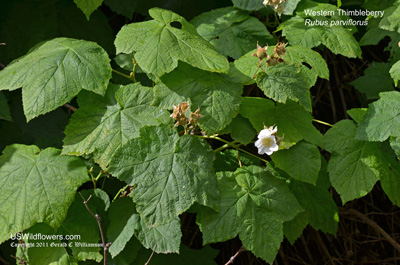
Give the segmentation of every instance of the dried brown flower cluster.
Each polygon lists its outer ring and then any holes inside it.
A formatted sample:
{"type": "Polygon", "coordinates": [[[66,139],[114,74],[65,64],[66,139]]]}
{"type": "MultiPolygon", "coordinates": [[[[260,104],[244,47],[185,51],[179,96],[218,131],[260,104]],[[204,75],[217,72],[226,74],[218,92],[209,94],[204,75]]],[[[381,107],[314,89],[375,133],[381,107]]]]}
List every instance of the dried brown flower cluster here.
{"type": "Polygon", "coordinates": [[[259,62],[261,63],[261,62],[264,58],[268,58],[267,59],[266,61],[268,66],[273,66],[278,64],[284,61],[285,60],[281,57],[286,54],[286,50],[285,48],[286,44],[284,43],[278,42],[275,47],[273,52],[272,53],[270,57],[266,52],[268,48],[268,45],[264,47],[262,47],[257,43],[257,51],[252,54],[252,56],[259,58],[259,62]]]}
{"type": "Polygon", "coordinates": [[[281,16],[283,11],[284,11],[284,3],[287,1],[285,0],[264,0],[263,4],[266,6],[267,5],[269,5],[273,7],[275,12],[278,13],[279,16],[281,16]]]}
{"type": "Polygon", "coordinates": [[[198,107],[196,111],[190,114],[190,118],[188,118],[185,114],[185,113],[189,108],[189,103],[187,102],[182,102],[177,106],[173,105],[173,113],[169,116],[171,117],[176,121],[175,123],[175,127],[179,126],[183,126],[185,130],[185,134],[188,130],[191,130],[190,134],[193,134],[195,129],[196,129],[198,122],[201,117],[204,117],[198,112],[200,112],[200,108],[198,107]]]}

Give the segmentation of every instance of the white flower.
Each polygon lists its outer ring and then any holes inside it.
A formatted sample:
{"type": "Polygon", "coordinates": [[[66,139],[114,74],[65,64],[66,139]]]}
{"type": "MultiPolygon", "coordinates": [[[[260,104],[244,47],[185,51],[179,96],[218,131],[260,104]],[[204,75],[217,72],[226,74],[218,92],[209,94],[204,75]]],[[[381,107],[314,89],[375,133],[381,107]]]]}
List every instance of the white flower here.
{"type": "Polygon", "coordinates": [[[261,130],[258,136],[258,140],[255,142],[255,146],[258,148],[258,152],[260,155],[263,154],[271,155],[274,152],[278,151],[279,148],[275,135],[277,131],[277,127],[273,128],[274,127],[272,127],[261,130]]]}

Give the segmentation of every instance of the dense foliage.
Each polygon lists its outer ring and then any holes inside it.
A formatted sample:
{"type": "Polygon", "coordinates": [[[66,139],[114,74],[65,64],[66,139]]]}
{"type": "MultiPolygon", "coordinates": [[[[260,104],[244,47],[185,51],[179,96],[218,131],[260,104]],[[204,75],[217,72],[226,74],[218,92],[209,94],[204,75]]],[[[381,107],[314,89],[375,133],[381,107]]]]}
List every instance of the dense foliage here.
{"type": "Polygon", "coordinates": [[[237,238],[243,246],[238,252],[249,251],[261,262],[273,263],[285,238],[293,245],[307,226],[336,236],[339,220],[338,206],[367,195],[378,182],[391,204],[400,207],[400,93],[396,87],[400,78],[400,0],[351,1],[346,7],[345,1],[305,0],[160,1],[91,0],[1,1],[0,18],[0,151],[0,253],[1,261],[16,264],[103,264],[106,252],[109,264],[145,264],[150,257],[150,264],[216,264],[217,249],[212,246],[237,238]],[[359,63],[362,75],[352,79],[347,74],[339,77],[338,61],[344,59],[359,63]],[[351,85],[355,101],[347,106],[340,79],[351,85]],[[183,241],[183,227],[189,224],[195,232],[189,244],[183,241]],[[331,97],[330,108],[322,107],[319,101],[325,93],[331,97]],[[340,92],[341,106],[335,105],[332,92],[335,88],[340,92]],[[197,234],[203,247],[190,248],[197,234]],[[343,11],[383,11],[364,15],[343,11]],[[19,235],[57,235],[48,239],[19,235]],[[339,116],[335,108],[345,109],[339,116]],[[337,87],[331,87],[332,79],[336,80],[337,87]],[[367,47],[379,53],[366,52],[367,47]]]}

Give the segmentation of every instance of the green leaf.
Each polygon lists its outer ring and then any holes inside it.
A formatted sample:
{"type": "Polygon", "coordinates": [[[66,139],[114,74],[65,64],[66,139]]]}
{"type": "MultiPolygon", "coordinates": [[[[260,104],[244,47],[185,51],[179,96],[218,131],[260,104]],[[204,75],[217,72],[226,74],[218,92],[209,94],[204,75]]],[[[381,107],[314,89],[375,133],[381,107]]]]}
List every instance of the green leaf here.
{"type": "Polygon", "coordinates": [[[40,115],[51,111],[68,102],[74,97],[83,89],[104,95],[106,89],[111,75],[110,61],[107,54],[101,47],[94,43],[86,41],[64,38],[57,38],[46,42],[34,48],[31,52],[10,64],[0,72],[0,90],[14,90],[22,87],[24,111],[28,121],[40,115]]]}
{"type": "MultiPolygon", "coordinates": [[[[247,85],[250,85],[256,82],[254,78],[258,72],[259,70],[258,65],[259,63],[259,59],[252,55],[256,49],[254,49],[233,62],[231,65],[230,71],[229,75],[233,78],[237,80],[237,82],[240,82],[247,85]]],[[[267,49],[267,54],[271,53],[271,49],[269,52],[267,49]]]]}
{"type": "Polygon", "coordinates": [[[221,193],[220,211],[205,210],[198,214],[197,222],[203,234],[204,243],[217,242],[224,241],[234,237],[238,234],[243,243],[243,246],[268,262],[272,263],[283,239],[283,222],[293,219],[302,209],[284,181],[277,178],[277,172],[270,167],[264,168],[253,166],[239,168],[234,172],[218,172],[218,187],[221,193]],[[264,239],[268,237],[267,241],[264,239]]]}
{"type": "Polygon", "coordinates": [[[289,99],[300,103],[306,110],[311,111],[311,98],[309,89],[311,85],[305,72],[297,65],[285,63],[282,63],[275,66],[268,67],[266,71],[259,73],[256,80],[258,85],[266,96],[278,102],[285,103],[289,99]]]}
{"type": "Polygon", "coordinates": [[[60,156],[60,151],[54,148],[48,148],[42,151],[38,147],[15,144],[7,147],[0,158],[0,201],[2,205],[0,209],[0,218],[2,225],[0,228],[0,242],[4,242],[10,235],[26,229],[37,223],[42,222],[49,224],[52,228],[58,228],[66,216],[68,208],[74,199],[75,193],[78,187],[89,179],[87,174],[87,170],[83,162],[77,158],[60,156]]]}
{"type": "Polygon", "coordinates": [[[226,134],[230,133],[232,139],[242,144],[246,145],[250,143],[254,138],[257,133],[257,132],[252,125],[248,119],[243,117],[239,114],[238,114],[226,128],[221,132],[218,134],[226,134]]]}
{"type": "Polygon", "coordinates": [[[89,19],[91,14],[102,4],[103,0],[74,0],[75,4],[80,8],[85,15],[87,19],[88,21],[89,19]]]}
{"type": "MultiPolygon", "coordinates": [[[[362,37],[359,42],[360,46],[372,45],[376,45],[383,39],[387,36],[391,37],[395,35],[394,33],[389,31],[383,30],[379,27],[379,23],[381,20],[381,18],[375,18],[371,17],[373,18],[368,19],[368,24],[367,29],[365,33],[362,37]]],[[[378,9],[365,8],[371,10],[376,10],[378,9]]],[[[378,10],[382,9],[381,6],[378,10]]]]}
{"type": "Polygon", "coordinates": [[[61,36],[78,39],[82,39],[96,42],[106,50],[110,54],[115,53],[115,47],[113,46],[114,36],[113,32],[108,22],[108,18],[100,11],[95,11],[91,16],[90,22],[88,21],[83,13],[77,7],[73,1],[69,0],[50,1],[40,0],[31,1],[19,0],[3,2],[0,12],[0,30],[1,42],[5,42],[7,45],[1,47],[0,60],[3,64],[8,64],[11,60],[19,57],[27,53],[29,49],[40,42],[61,36]]]}
{"type": "Polygon", "coordinates": [[[379,97],[379,93],[385,91],[390,91],[394,90],[393,82],[389,74],[390,65],[387,63],[383,63],[373,62],[365,71],[364,76],[361,77],[351,82],[352,85],[358,90],[363,93],[365,93],[368,99],[375,99],[379,97]]]}
{"type": "MultiPolygon", "coordinates": [[[[89,213],[84,204],[81,195],[76,193],[75,200],[70,207],[66,218],[57,231],[57,234],[61,234],[66,236],[73,235],[80,235],[79,239],[68,240],[68,247],[72,250],[72,254],[76,259],[80,261],[94,260],[99,263],[104,257],[99,252],[103,249],[98,246],[91,246],[89,247],[80,245],[83,243],[94,244],[100,242],[100,232],[95,218],[89,213]]],[[[84,190],[80,192],[85,199],[87,199],[92,196],[88,203],[89,208],[96,214],[99,214],[100,218],[102,218],[102,227],[105,228],[105,221],[104,209],[109,203],[108,195],[103,191],[99,189],[94,190],[84,190]]]]}
{"type": "Polygon", "coordinates": [[[254,11],[259,10],[265,7],[262,3],[261,1],[255,0],[232,0],[233,3],[235,7],[245,10],[254,11]]]}
{"type": "Polygon", "coordinates": [[[397,86],[398,80],[400,80],[400,60],[398,61],[391,67],[389,72],[391,77],[392,77],[395,82],[396,88],[397,86]]]}
{"type": "Polygon", "coordinates": [[[329,80],[329,70],[325,61],[319,53],[312,50],[312,49],[302,46],[286,46],[287,51],[283,57],[285,61],[300,64],[300,65],[305,63],[311,66],[311,71],[313,75],[318,76],[327,80],[329,80]]]}
{"type": "Polygon", "coordinates": [[[130,240],[134,234],[134,231],[138,229],[140,221],[140,217],[136,212],[134,204],[131,198],[125,197],[118,199],[111,204],[108,214],[109,225],[107,229],[107,239],[112,243],[109,249],[112,258],[113,258],[123,251],[127,244],[130,240]]]}
{"type": "Polygon", "coordinates": [[[148,12],[154,20],[130,24],[123,27],[117,35],[115,42],[117,53],[124,53],[129,54],[135,51],[135,57],[139,65],[145,72],[154,74],[155,76],[159,77],[166,73],[170,72],[178,66],[178,60],[185,62],[193,66],[207,71],[228,73],[229,68],[229,64],[226,58],[218,53],[209,43],[199,36],[194,27],[182,17],[170,11],[157,8],[152,8],[148,12]]]}
{"type": "MultiPolygon", "coordinates": [[[[151,259],[151,265],[163,265],[168,264],[181,265],[185,265],[189,264],[194,265],[214,265],[218,264],[214,261],[219,251],[208,246],[204,246],[201,250],[189,249],[186,245],[181,245],[181,254],[154,254],[151,259]]],[[[145,264],[149,258],[152,254],[152,250],[141,249],[139,252],[138,257],[132,264],[145,264]]]]}
{"type": "Polygon", "coordinates": [[[383,189],[387,196],[388,196],[392,203],[398,206],[400,205],[400,193],[398,192],[400,188],[400,178],[399,180],[400,172],[400,164],[398,160],[396,160],[395,155],[393,151],[390,147],[390,145],[393,149],[392,141],[389,146],[387,142],[382,144],[381,152],[382,156],[382,159],[386,165],[380,178],[380,182],[383,189]]]}
{"type": "Polygon", "coordinates": [[[153,100],[153,92],[151,88],[142,86],[138,83],[125,86],[122,86],[110,84],[105,96],[103,97],[87,92],[82,92],[78,97],[78,103],[80,107],[73,115],[65,131],[66,137],[64,141],[63,154],[76,155],[81,155],[94,153],[94,159],[105,170],[116,150],[125,144],[131,139],[139,135],[139,129],[144,126],[154,125],[167,122],[169,118],[169,113],[158,108],[150,105],[153,100]]]}
{"type": "MultiPolygon", "coordinates": [[[[324,45],[335,54],[340,54],[347,57],[353,58],[357,57],[361,58],[361,50],[358,43],[350,30],[342,26],[330,25],[334,20],[321,17],[317,17],[318,20],[327,23],[324,26],[307,24],[308,22],[312,22],[316,19],[305,18],[298,15],[284,22],[280,26],[282,29],[282,35],[286,37],[291,45],[295,45],[304,46],[310,48],[316,47],[322,44],[324,45]]],[[[324,11],[330,11],[326,9],[321,9],[324,11]]]]}
{"type": "Polygon", "coordinates": [[[1,151],[5,146],[17,143],[31,145],[35,145],[42,149],[49,147],[61,148],[63,139],[65,137],[64,130],[68,122],[68,115],[66,111],[60,108],[56,109],[56,110],[41,116],[27,123],[23,111],[22,98],[21,91],[16,91],[9,93],[10,105],[10,110],[13,116],[13,122],[4,121],[3,126],[0,131],[0,139],[2,139],[0,147],[1,151]]]}
{"type": "Polygon", "coordinates": [[[214,158],[211,148],[203,141],[193,135],[185,135],[181,137],[171,128],[150,126],[140,129],[140,137],[131,140],[114,154],[108,171],[130,185],[136,185],[133,198],[137,205],[137,209],[141,216],[147,224],[156,226],[175,220],[177,216],[185,211],[195,202],[218,209],[218,192],[214,173],[211,166],[214,158]]]}
{"type": "MultiPolygon", "coordinates": [[[[74,258],[68,255],[66,248],[64,248],[68,245],[64,242],[62,242],[58,239],[47,239],[43,240],[39,239],[36,240],[27,238],[29,239],[24,239],[27,246],[30,244],[35,247],[28,247],[23,250],[19,249],[17,251],[17,257],[29,261],[28,264],[38,264],[61,265],[79,265],[74,258]],[[21,255],[24,253],[24,256],[21,255]]],[[[25,235],[41,235],[41,237],[45,237],[58,236],[55,231],[52,227],[44,223],[40,223],[35,225],[25,232],[25,235]]],[[[17,245],[18,241],[15,242],[17,245]]]]}
{"type": "Polygon", "coordinates": [[[275,162],[275,166],[283,170],[293,178],[297,180],[309,183],[315,185],[318,178],[319,172],[321,168],[321,156],[317,147],[314,145],[304,142],[300,142],[286,150],[281,150],[271,155],[271,159],[275,162]]]}
{"type": "Polygon", "coordinates": [[[308,224],[307,214],[305,212],[301,212],[293,219],[284,223],[283,226],[283,230],[285,238],[287,238],[289,242],[293,245],[298,238],[302,235],[303,231],[306,227],[308,224]]]}
{"type": "Polygon", "coordinates": [[[286,2],[284,4],[284,8],[282,14],[287,15],[293,15],[293,12],[296,10],[297,6],[301,1],[302,0],[286,0],[286,2]]]}
{"type": "Polygon", "coordinates": [[[269,33],[264,24],[254,17],[249,16],[247,12],[242,11],[233,7],[226,7],[203,13],[192,20],[191,23],[196,27],[197,31],[201,36],[212,44],[219,53],[236,59],[245,54],[249,51],[254,49],[256,43],[258,42],[263,45],[266,43],[272,44],[276,42],[270,33],[269,33]]]}
{"type": "Polygon", "coordinates": [[[6,120],[8,121],[12,121],[12,117],[11,116],[9,107],[7,102],[7,98],[5,96],[1,91],[0,93],[0,119],[6,120]]]}
{"type": "Polygon", "coordinates": [[[155,253],[179,253],[182,234],[181,230],[181,226],[179,218],[177,218],[165,224],[157,226],[148,226],[143,219],[140,219],[139,229],[135,231],[135,235],[144,247],[148,249],[155,249],[155,253]]]}
{"type": "Polygon", "coordinates": [[[400,158],[400,137],[391,137],[390,140],[390,145],[396,154],[398,158],[399,156],[400,158]]]}
{"type": "Polygon", "coordinates": [[[158,86],[162,92],[156,90],[155,94],[159,99],[159,104],[170,109],[172,104],[177,105],[182,101],[191,99],[191,109],[193,112],[200,106],[200,114],[204,116],[198,122],[201,129],[211,134],[219,131],[229,124],[238,113],[241,101],[242,85],[234,82],[228,75],[224,74],[212,73],[194,68],[186,64],[179,64],[178,68],[169,74],[163,76],[161,80],[165,86],[158,86]]]}
{"type": "Polygon", "coordinates": [[[104,3],[108,6],[115,12],[124,16],[130,19],[131,19],[136,9],[136,5],[138,5],[138,2],[135,0],[105,0],[104,3]]]}
{"type": "Polygon", "coordinates": [[[364,119],[361,121],[357,130],[357,139],[371,141],[385,141],[389,136],[400,137],[400,93],[396,91],[391,92],[383,92],[379,94],[380,99],[370,104],[364,119]]]}
{"type": "Polygon", "coordinates": [[[330,233],[333,235],[336,235],[339,219],[338,208],[329,191],[330,190],[317,186],[311,185],[307,183],[296,181],[292,181],[290,184],[290,189],[295,195],[301,206],[305,209],[305,213],[307,217],[308,222],[313,228],[322,230],[323,232],[330,233]]]}
{"type": "Polygon", "coordinates": [[[239,157],[243,166],[255,165],[259,165],[260,164],[260,160],[252,156],[248,155],[244,153],[240,153],[240,151],[232,149],[227,149],[229,150],[225,150],[222,152],[217,152],[216,154],[216,158],[214,164],[214,168],[216,172],[223,171],[236,171],[236,169],[240,167],[239,161],[239,157]]]}
{"type": "Polygon", "coordinates": [[[312,117],[310,113],[305,110],[298,104],[291,101],[287,101],[286,104],[277,103],[276,107],[273,101],[264,98],[244,97],[240,109],[240,114],[244,117],[250,120],[253,126],[257,131],[261,131],[264,127],[264,123],[267,126],[271,126],[275,124],[278,128],[278,136],[285,136],[281,143],[281,148],[288,148],[303,139],[318,146],[322,146],[322,135],[312,124],[312,117]]]}
{"type": "Polygon", "coordinates": [[[353,108],[349,110],[347,110],[347,112],[350,116],[356,123],[360,123],[364,118],[366,113],[367,113],[367,108],[353,108]]]}
{"type": "Polygon", "coordinates": [[[382,161],[379,143],[369,142],[362,141],[355,139],[356,133],[356,126],[351,120],[342,120],[326,133],[324,139],[326,149],[332,153],[329,162],[328,169],[331,182],[336,191],[340,194],[343,204],[351,200],[365,196],[373,187],[381,175],[387,165],[382,161]]]}
{"type": "Polygon", "coordinates": [[[400,4],[397,0],[394,5],[384,10],[384,16],[380,22],[379,25],[380,28],[385,30],[392,31],[396,31],[400,33],[400,4]]]}

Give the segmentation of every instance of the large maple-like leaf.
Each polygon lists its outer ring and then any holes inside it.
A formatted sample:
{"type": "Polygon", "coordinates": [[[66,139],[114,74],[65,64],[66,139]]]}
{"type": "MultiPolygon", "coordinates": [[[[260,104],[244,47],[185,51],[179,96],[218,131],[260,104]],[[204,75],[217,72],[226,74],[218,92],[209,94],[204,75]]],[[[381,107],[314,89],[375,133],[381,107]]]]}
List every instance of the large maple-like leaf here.
{"type": "Polygon", "coordinates": [[[110,163],[109,172],[127,183],[136,186],[132,197],[137,204],[137,209],[141,216],[148,225],[161,225],[177,219],[178,215],[187,210],[194,202],[217,209],[219,196],[216,185],[216,181],[212,166],[214,156],[212,151],[208,145],[197,137],[190,135],[179,136],[172,128],[151,126],[140,129],[140,137],[131,140],[116,152],[110,163]]]}
{"type": "Polygon", "coordinates": [[[168,113],[150,105],[153,100],[153,94],[151,88],[141,86],[139,83],[123,86],[115,85],[111,84],[104,98],[89,92],[84,92],[78,96],[78,102],[80,107],[73,115],[70,122],[65,131],[66,137],[64,141],[63,154],[78,155],[89,154],[94,153],[95,161],[99,163],[102,168],[105,169],[116,150],[131,139],[139,135],[139,129],[144,126],[154,125],[168,121],[168,113]]]}
{"type": "Polygon", "coordinates": [[[176,14],[171,11],[158,8],[153,8],[148,11],[154,20],[130,24],[123,27],[117,35],[115,42],[117,53],[135,53],[135,58],[139,65],[145,72],[153,74],[158,77],[173,70],[178,64],[178,60],[191,64],[193,66],[204,70],[216,72],[227,72],[229,68],[228,60],[214,49],[212,45],[199,36],[193,25],[188,22],[182,17],[176,14]]]}
{"type": "Polygon", "coordinates": [[[204,243],[225,241],[234,237],[238,234],[243,243],[243,246],[268,262],[272,263],[283,239],[283,222],[293,219],[297,214],[303,210],[285,182],[277,178],[278,174],[272,167],[262,168],[257,166],[241,167],[234,172],[218,172],[218,187],[221,193],[220,211],[204,210],[199,213],[197,221],[200,226],[203,236],[204,243]]]}
{"type": "Polygon", "coordinates": [[[95,43],[87,41],[64,38],[57,38],[41,44],[32,49],[28,54],[10,63],[5,69],[0,72],[0,90],[14,90],[22,87],[22,91],[24,111],[28,121],[40,115],[51,111],[68,102],[79,93],[82,89],[94,92],[101,95],[105,93],[111,74],[110,60],[107,54],[100,46],[95,43]]]}
{"type": "Polygon", "coordinates": [[[0,243],[9,238],[10,234],[19,232],[41,222],[46,223],[54,228],[58,228],[67,214],[68,208],[74,199],[75,193],[78,187],[89,179],[85,165],[80,159],[72,157],[60,156],[60,150],[53,148],[48,148],[42,151],[38,147],[15,144],[7,147],[0,158],[0,202],[2,206],[0,209],[0,243]]]}

